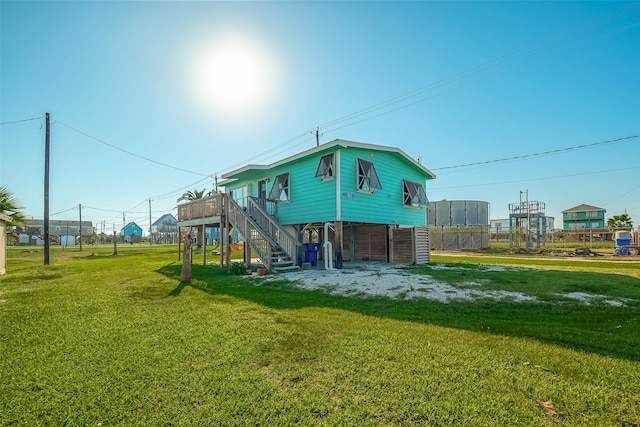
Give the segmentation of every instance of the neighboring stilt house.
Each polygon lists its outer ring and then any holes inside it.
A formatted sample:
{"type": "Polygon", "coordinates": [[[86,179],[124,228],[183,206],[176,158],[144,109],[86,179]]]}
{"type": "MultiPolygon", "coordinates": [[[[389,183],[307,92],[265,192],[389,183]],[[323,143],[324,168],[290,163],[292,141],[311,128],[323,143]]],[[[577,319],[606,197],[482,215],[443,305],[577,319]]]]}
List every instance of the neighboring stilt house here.
{"type": "Polygon", "coordinates": [[[219,193],[204,199],[179,206],[179,226],[220,226],[227,222],[239,232],[252,250],[271,270],[287,264],[297,265],[314,260],[317,251],[326,268],[341,268],[344,261],[375,261],[397,263],[423,263],[429,261],[429,249],[425,207],[428,203],[425,188],[426,181],[436,177],[433,173],[398,148],[341,140],[334,140],[269,165],[248,165],[222,175],[225,194],[219,193]]]}

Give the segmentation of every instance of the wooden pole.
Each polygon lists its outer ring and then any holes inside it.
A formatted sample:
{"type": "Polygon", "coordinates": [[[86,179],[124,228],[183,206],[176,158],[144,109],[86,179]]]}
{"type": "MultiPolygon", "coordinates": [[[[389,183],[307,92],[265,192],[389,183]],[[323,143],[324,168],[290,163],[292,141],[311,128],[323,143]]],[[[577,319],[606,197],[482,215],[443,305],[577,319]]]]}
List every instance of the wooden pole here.
{"type": "Polygon", "coordinates": [[[150,223],[149,232],[149,237],[150,245],[154,244],[153,243],[152,227],[151,223],[152,219],[151,214],[151,198],[149,198],[149,219],[150,223]]]}
{"type": "Polygon", "coordinates": [[[245,230],[250,230],[246,233],[247,235],[248,236],[244,236],[244,261],[246,265],[250,268],[251,262],[251,234],[250,229],[251,225],[248,220],[249,219],[245,219],[245,230]]]}
{"type": "MultiPolygon", "coordinates": [[[[228,213],[229,208],[229,204],[226,200],[224,209],[225,213],[225,235],[224,237],[226,249],[226,264],[229,268],[231,259],[230,246],[230,240],[231,236],[230,235],[228,213]]],[[[221,259],[222,257],[222,251],[221,253],[221,259]]],[[[222,242],[222,235],[221,240],[222,242]]],[[[222,263],[222,258],[221,261],[222,263]]]]}
{"type": "Polygon", "coordinates": [[[50,161],[50,115],[47,111],[45,115],[46,122],[45,143],[45,158],[44,181],[44,222],[43,226],[44,238],[44,265],[50,265],[50,259],[49,212],[49,183],[50,161]]]}
{"type": "Polygon", "coordinates": [[[203,265],[206,265],[206,258],[207,244],[207,240],[205,224],[203,224],[202,227],[202,234],[203,238],[202,245],[202,259],[203,265]]]}
{"type": "Polygon", "coordinates": [[[180,280],[184,283],[190,283],[192,278],[191,269],[191,256],[192,238],[190,230],[183,238],[184,248],[184,254],[181,272],[181,276],[180,280]]]}
{"type": "Polygon", "coordinates": [[[79,246],[81,252],[82,250],[82,211],[81,204],[79,204],[79,241],[80,239],[79,246]]]}

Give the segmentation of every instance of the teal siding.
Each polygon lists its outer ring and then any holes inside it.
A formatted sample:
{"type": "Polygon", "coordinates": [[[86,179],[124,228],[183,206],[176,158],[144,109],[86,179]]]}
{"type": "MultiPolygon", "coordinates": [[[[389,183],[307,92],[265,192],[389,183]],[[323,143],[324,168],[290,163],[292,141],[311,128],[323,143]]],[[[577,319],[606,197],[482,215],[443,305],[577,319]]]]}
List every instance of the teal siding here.
{"type": "MultiPolygon", "coordinates": [[[[336,216],[336,204],[335,195],[336,183],[335,179],[323,181],[321,178],[315,177],[316,170],[323,153],[305,158],[296,161],[273,169],[274,176],[288,172],[290,173],[290,201],[277,205],[281,224],[303,224],[311,222],[322,222],[333,221],[336,216]]],[[[272,188],[268,186],[268,192],[272,188]]]]}
{"type": "Polygon", "coordinates": [[[601,228],[605,228],[605,210],[590,210],[588,211],[579,211],[563,212],[563,229],[601,228]]]}
{"type": "Polygon", "coordinates": [[[250,196],[257,197],[257,181],[268,177],[267,194],[271,192],[276,176],[289,172],[289,202],[278,202],[278,217],[282,225],[332,222],[336,220],[367,223],[409,225],[426,225],[426,214],[425,207],[420,208],[403,206],[403,179],[422,184],[426,191],[426,174],[409,160],[400,154],[395,152],[358,147],[337,145],[312,153],[306,157],[296,158],[268,168],[250,168],[232,175],[237,180],[225,185],[226,192],[248,184],[250,196]],[[357,188],[357,158],[373,163],[383,190],[376,189],[370,194],[359,192],[357,188]],[[314,176],[321,158],[328,153],[335,153],[334,162],[340,164],[334,166],[336,179],[323,180],[314,176]],[[340,179],[340,198],[341,210],[340,215],[336,213],[337,178],[340,179]]]}
{"type": "Polygon", "coordinates": [[[353,148],[342,148],[340,156],[341,193],[352,193],[352,198],[341,197],[342,221],[366,222],[384,224],[415,225],[426,225],[426,215],[425,208],[403,207],[403,196],[402,180],[405,179],[420,183],[425,187],[425,176],[414,167],[410,167],[402,158],[394,153],[353,148]],[[375,189],[371,195],[357,190],[357,158],[372,162],[381,184],[383,190],[375,189]]]}
{"type": "Polygon", "coordinates": [[[276,176],[289,172],[289,202],[279,202],[277,207],[280,224],[305,224],[311,222],[329,222],[336,219],[336,203],[335,196],[336,180],[324,180],[314,176],[320,159],[323,155],[333,152],[329,151],[320,153],[266,170],[249,170],[234,176],[238,180],[226,185],[226,191],[248,184],[250,187],[249,192],[251,196],[257,197],[257,181],[268,177],[267,190],[267,196],[271,191],[276,176]]]}

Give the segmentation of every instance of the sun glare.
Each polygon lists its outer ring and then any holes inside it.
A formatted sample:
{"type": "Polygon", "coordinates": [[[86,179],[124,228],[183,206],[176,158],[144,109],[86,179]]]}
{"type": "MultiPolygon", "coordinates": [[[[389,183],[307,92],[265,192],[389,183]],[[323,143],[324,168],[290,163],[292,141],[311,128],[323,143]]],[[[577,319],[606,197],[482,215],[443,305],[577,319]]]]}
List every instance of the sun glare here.
{"type": "Polygon", "coordinates": [[[192,64],[192,72],[191,81],[192,89],[201,105],[217,116],[228,119],[240,119],[252,116],[261,111],[274,96],[276,91],[276,68],[274,59],[270,56],[268,50],[255,41],[245,37],[231,36],[214,41],[204,46],[198,51],[192,64]]]}

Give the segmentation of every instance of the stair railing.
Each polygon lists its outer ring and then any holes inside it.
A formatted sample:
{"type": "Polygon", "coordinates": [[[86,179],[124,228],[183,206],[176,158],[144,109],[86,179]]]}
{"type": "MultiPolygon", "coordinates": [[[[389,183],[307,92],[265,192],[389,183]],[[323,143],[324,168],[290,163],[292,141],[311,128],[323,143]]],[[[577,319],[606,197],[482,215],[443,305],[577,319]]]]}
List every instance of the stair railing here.
{"type": "Polygon", "coordinates": [[[259,225],[248,213],[244,208],[239,206],[231,197],[227,196],[227,211],[230,223],[243,237],[250,247],[270,271],[272,268],[272,248],[277,246],[278,244],[274,239],[261,229],[259,225]]]}
{"type": "Polygon", "coordinates": [[[248,213],[264,231],[276,241],[278,247],[284,251],[289,256],[292,261],[297,264],[298,260],[298,256],[301,252],[303,245],[280,224],[274,216],[270,214],[270,211],[277,212],[277,202],[268,200],[250,197],[248,201],[247,208],[248,213]]]}

